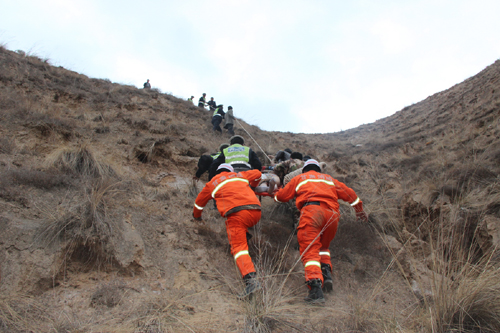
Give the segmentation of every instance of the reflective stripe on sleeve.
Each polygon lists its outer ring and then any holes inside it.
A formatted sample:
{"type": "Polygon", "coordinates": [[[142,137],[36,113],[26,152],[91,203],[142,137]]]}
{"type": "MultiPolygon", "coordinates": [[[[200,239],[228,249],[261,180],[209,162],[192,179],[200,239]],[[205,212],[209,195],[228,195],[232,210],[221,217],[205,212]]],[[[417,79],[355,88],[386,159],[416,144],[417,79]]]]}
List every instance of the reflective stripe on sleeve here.
{"type": "Polygon", "coordinates": [[[282,203],[284,202],[282,202],[277,199],[277,195],[276,194],[274,198],[276,202],[282,203]]]}
{"type": "Polygon", "coordinates": [[[295,190],[297,192],[301,186],[309,182],[321,183],[325,183],[332,186],[335,186],[333,182],[334,181],[330,181],[321,179],[308,179],[303,181],[298,184],[295,190]]]}
{"type": "Polygon", "coordinates": [[[354,206],[360,202],[360,198],[358,196],[354,202],[349,205],[354,206]]]}
{"type": "Polygon", "coordinates": [[[306,267],[313,265],[320,267],[321,267],[321,266],[320,262],[316,261],[310,261],[308,262],[303,266],[306,267]]]}
{"type": "Polygon", "coordinates": [[[320,257],[321,255],[325,255],[330,256],[330,253],[328,252],[319,252],[320,257]]]}
{"type": "Polygon", "coordinates": [[[194,205],[197,209],[202,210],[205,208],[200,206],[199,206],[195,203],[194,205]]]}
{"type": "Polygon", "coordinates": [[[212,198],[215,198],[215,194],[219,191],[221,187],[230,182],[239,181],[244,182],[248,184],[249,184],[249,181],[245,179],[235,177],[235,178],[228,179],[222,182],[213,190],[212,195],[211,193],[212,198]]]}
{"type": "Polygon", "coordinates": [[[241,251],[234,255],[234,259],[236,260],[242,255],[249,255],[249,251],[248,250],[244,250],[242,251],[241,251]]]}

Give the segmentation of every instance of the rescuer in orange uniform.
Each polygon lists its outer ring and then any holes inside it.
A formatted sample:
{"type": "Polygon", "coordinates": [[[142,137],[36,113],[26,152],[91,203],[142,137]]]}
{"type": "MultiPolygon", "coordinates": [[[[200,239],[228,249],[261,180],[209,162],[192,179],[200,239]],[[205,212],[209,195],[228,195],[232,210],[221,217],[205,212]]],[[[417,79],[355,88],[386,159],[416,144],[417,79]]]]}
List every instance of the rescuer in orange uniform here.
{"type": "Polygon", "coordinates": [[[302,174],[296,176],[283,188],[277,192],[274,199],[278,202],[287,202],[296,196],[296,206],[301,212],[297,233],[300,249],[301,259],[304,265],[306,282],[310,288],[309,293],[305,300],[309,302],[324,302],[322,283],[326,291],[331,291],[333,287],[332,276],[332,267],[329,246],[336,234],[339,218],[339,208],[338,199],[348,202],[355,209],[357,218],[367,221],[368,217],[363,210],[362,203],[354,191],[341,182],[326,174],[321,173],[320,165],[316,160],[310,159],[304,165],[302,174]]]}
{"type": "Polygon", "coordinates": [[[251,296],[253,292],[260,288],[260,286],[256,278],[256,271],[248,251],[247,236],[248,228],[252,227],[257,224],[261,217],[261,208],[260,203],[250,186],[256,187],[261,179],[261,172],[258,170],[243,171],[237,174],[230,164],[223,163],[218,168],[215,176],[209,181],[198,195],[195,201],[193,215],[195,219],[201,220],[202,211],[210,199],[215,199],[218,211],[220,212],[221,216],[226,217],[226,229],[229,242],[231,246],[231,252],[246,285],[245,292],[241,297],[251,296]]]}

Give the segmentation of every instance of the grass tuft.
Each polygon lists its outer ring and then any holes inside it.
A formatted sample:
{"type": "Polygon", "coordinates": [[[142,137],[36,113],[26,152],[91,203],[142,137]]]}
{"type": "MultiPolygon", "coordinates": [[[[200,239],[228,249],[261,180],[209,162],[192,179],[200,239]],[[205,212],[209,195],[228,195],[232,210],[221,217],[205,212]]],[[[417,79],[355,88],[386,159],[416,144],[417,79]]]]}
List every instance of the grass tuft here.
{"type": "Polygon", "coordinates": [[[110,199],[118,193],[117,186],[119,183],[108,180],[103,181],[96,181],[89,188],[85,189],[84,198],[80,204],[69,208],[64,215],[48,219],[42,226],[36,240],[47,246],[52,244],[57,241],[62,242],[66,251],[65,260],[75,261],[83,263],[85,267],[101,266],[103,264],[107,264],[112,263],[113,257],[113,253],[110,240],[114,233],[119,231],[116,220],[108,218],[108,208],[110,199]]]}
{"type": "Polygon", "coordinates": [[[96,157],[89,147],[85,145],[81,145],[77,147],[62,147],[56,150],[47,157],[47,164],[69,173],[77,174],[97,178],[117,177],[117,175],[113,168],[96,157]]]}

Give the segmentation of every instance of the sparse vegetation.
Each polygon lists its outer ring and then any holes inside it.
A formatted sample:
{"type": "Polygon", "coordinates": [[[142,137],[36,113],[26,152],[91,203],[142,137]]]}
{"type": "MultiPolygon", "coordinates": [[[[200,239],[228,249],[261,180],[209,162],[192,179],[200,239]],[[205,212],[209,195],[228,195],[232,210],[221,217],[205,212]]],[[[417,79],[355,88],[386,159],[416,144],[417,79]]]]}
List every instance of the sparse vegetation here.
{"type": "Polygon", "coordinates": [[[115,177],[116,174],[112,167],[98,159],[87,145],[80,145],[76,147],[62,147],[52,152],[47,158],[47,165],[61,169],[63,171],[75,174],[97,178],[115,177]]]}
{"type": "MultiPolygon", "coordinates": [[[[276,205],[271,198],[262,198],[263,213],[261,222],[251,231],[250,251],[262,286],[252,301],[240,301],[237,296],[244,287],[230,254],[224,221],[210,203],[204,210],[205,225],[192,220],[193,201],[204,182],[191,182],[199,155],[213,152],[229,138],[211,133],[210,114],[175,96],[93,78],[50,65],[49,60],[21,51],[13,53],[0,44],[0,242],[4,250],[0,255],[1,276],[0,331],[11,332],[291,332],[443,332],[500,332],[499,275],[500,215],[498,101],[500,90],[500,61],[464,82],[375,123],[339,133],[317,134],[266,132],[239,119],[235,132],[247,138],[247,130],[270,155],[286,147],[326,161],[332,176],[357,190],[370,217],[368,224],[356,222],[351,206],[341,204],[341,217],[338,233],[330,248],[332,255],[334,287],[323,306],[308,306],[302,301],[306,291],[294,228],[294,209],[289,205],[276,205]]],[[[265,155],[250,139],[246,141],[264,161],[265,155]]]]}

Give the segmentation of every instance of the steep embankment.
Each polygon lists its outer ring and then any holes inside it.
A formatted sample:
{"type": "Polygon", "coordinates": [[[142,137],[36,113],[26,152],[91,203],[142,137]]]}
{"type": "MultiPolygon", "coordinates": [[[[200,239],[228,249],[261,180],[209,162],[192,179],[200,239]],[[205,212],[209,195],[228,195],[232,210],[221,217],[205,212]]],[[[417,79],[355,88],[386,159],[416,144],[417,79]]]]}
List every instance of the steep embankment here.
{"type": "MultiPolygon", "coordinates": [[[[223,219],[207,207],[202,225],[191,220],[193,198],[203,185],[190,183],[200,154],[215,151],[229,136],[212,134],[209,114],[187,102],[156,91],[146,91],[97,79],[55,67],[38,58],[0,49],[0,221],[2,229],[0,327],[8,331],[117,331],[156,332],[179,331],[194,332],[247,331],[422,331],[437,323],[420,299],[430,285],[426,279],[436,271],[430,259],[434,240],[438,239],[433,224],[454,221],[467,230],[466,245],[475,253],[488,254],[498,242],[499,209],[498,182],[500,151],[498,127],[500,62],[495,63],[476,76],[378,122],[340,133],[315,135],[269,132],[239,121],[269,154],[288,147],[327,162],[332,175],[357,190],[370,214],[370,225],[356,222],[349,207],[344,205],[338,235],[331,247],[335,286],[324,307],[306,307],[301,299],[306,292],[289,210],[263,198],[263,219],[255,229],[251,247],[264,287],[255,302],[240,302],[235,295],[243,288],[228,248],[223,219]]],[[[251,148],[257,150],[241,127],[235,133],[245,136],[251,148]]]]}

